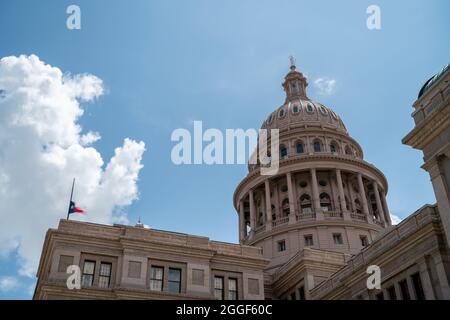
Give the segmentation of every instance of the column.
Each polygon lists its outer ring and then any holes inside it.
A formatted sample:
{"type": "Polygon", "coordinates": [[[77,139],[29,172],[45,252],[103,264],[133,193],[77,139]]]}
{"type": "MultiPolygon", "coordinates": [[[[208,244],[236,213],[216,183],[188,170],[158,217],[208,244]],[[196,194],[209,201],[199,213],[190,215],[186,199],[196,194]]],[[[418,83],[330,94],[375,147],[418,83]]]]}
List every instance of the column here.
{"type": "Polygon", "coordinates": [[[373,223],[373,220],[369,213],[369,210],[366,196],[361,172],[357,174],[358,183],[360,194],[361,199],[363,207],[363,211],[364,215],[366,215],[367,218],[369,223],[373,223]]]}
{"type": "Polygon", "coordinates": [[[342,180],[341,171],[340,169],[336,169],[336,173],[338,190],[340,201],[340,206],[341,206],[344,219],[345,220],[351,220],[350,212],[347,209],[345,198],[345,194],[344,192],[342,180]]]}
{"type": "Polygon", "coordinates": [[[435,296],[434,289],[433,287],[425,258],[422,258],[418,263],[419,268],[420,272],[420,276],[422,283],[422,285],[426,300],[436,300],[435,296]]]}
{"type": "Polygon", "coordinates": [[[379,192],[378,185],[376,181],[374,181],[373,184],[374,191],[375,195],[376,203],[378,211],[379,216],[385,227],[386,225],[386,224],[384,212],[380,198],[379,192]]]}
{"type": "Polygon", "coordinates": [[[386,199],[386,191],[385,193],[384,189],[380,189],[382,205],[383,205],[385,215],[385,219],[388,224],[388,225],[392,225],[392,223],[388,207],[386,199]]]}
{"type": "Polygon", "coordinates": [[[286,174],[287,184],[288,189],[289,205],[290,210],[289,217],[289,224],[295,223],[296,222],[295,209],[295,200],[293,187],[292,182],[292,176],[290,172],[286,174]]]}
{"type": "Polygon", "coordinates": [[[268,231],[272,229],[272,214],[271,205],[270,188],[269,179],[265,180],[265,190],[266,210],[266,230],[268,230],[268,231]]]}
{"type": "MultiPolygon", "coordinates": [[[[450,214],[448,214],[450,211],[450,194],[448,190],[449,186],[447,183],[444,172],[442,166],[446,164],[444,162],[446,158],[441,159],[439,162],[435,156],[433,158],[427,161],[422,167],[429,172],[434,192],[436,197],[439,214],[443,228],[444,229],[447,242],[450,246],[450,214]]],[[[450,155],[446,154],[446,157],[449,157],[450,155]]]]}
{"type": "Polygon", "coordinates": [[[450,293],[449,280],[447,276],[442,257],[439,252],[437,253],[436,253],[432,256],[434,264],[435,264],[436,272],[439,280],[439,284],[441,288],[442,297],[439,297],[439,299],[448,300],[450,299],[450,293]]]}
{"type": "Polygon", "coordinates": [[[316,169],[312,168],[310,171],[311,175],[312,185],[312,195],[314,207],[314,211],[316,215],[316,220],[323,220],[324,218],[320,205],[319,193],[317,179],[316,169]]]}
{"type": "Polygon", "coordinates": [[[241,243],[246,235],[245,224],[244,202],[242,198],[239,203],[239,238],[241,243]]]}
{"type": "Polygon", "coordinates": [[[256,228],[256,217],[254,199],[254,194],[253,189],[250,189],[249,193],[250,211],[250,226],[253,233],[256,228]]]}

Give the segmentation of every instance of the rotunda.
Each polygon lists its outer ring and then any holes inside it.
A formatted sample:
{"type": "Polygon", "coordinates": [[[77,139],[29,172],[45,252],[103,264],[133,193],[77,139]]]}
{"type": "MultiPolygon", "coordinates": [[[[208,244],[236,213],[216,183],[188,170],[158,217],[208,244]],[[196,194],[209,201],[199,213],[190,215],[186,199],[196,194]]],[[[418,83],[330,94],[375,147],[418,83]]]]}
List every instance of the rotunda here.
{"type": "Polygon", "coordinates": [[[277,174],[269,176],[260,174],[259,164],[249,164],[249,173],[236,188],[233,199],[235,208],[239,215],[239,237],[242,244],[262,247],[264,256],[270,260],[268,271],[282,265],[294,255],[306,247],[322,250],[335,251],[351,254],[357,253],[371,242],[379,232],[391,225],[386,198],[388,187],[387,181],[382,172],[373,165],[365,161],[363,151],[358,142],[350,136],[341,118],[330,108],[320,103],[310,100],[306,94],[307,80],[302,73],[297,70],[293,63],[282,84],[286,95],[285,103],[271,113],[262,124],[262,129],[279,129],[279,170],[277,174]]]}

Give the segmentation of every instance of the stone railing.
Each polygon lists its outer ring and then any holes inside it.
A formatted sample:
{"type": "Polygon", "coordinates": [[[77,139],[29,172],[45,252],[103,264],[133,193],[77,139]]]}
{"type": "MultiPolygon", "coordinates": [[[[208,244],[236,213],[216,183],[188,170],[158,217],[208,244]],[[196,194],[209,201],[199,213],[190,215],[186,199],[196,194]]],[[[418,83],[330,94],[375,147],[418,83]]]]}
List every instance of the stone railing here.
{"type": "Polygon", "coordinates": [[[289,219],[289,217],[287,216],[285,217],[283,217],[276,220],[272,221],[272,227],[275,227],[283,225],[288,223],[289,219]]]}
{"type": "Polygon", "coordinates": [[[364,214],[352,213],[350,214],[351,218],[351,219],[359,221],[367,221],[366,216],[364,214]]]}
{"type": "Polygon", "coordinates": [[[312,213],[301,213],[297,215],[296,214],[296,219],[297,221],[302,220],[314,220],[316,217],[315,213],[311,212],[312,213]]]}
{"type": "Polygon", "coordinates": [[[332,275],[325,281],[320,284],[311,291],[311,294],[314,299],[319,299],[323,297],[334,289],[342,285],[342,281],[348,276],[356,272],[358,268],[368,265],[372,260],[384,253],[399,243],[403,239],[420,229],[423,226],[434,221],[439,221],[439,217],[437,211],[437,207],[434,205],[425,205],[379,238],[377,239],[359,253],[351,258],[346,266],[342,268],[332,275]]]}
{"type": "Polygon", "coordinates": [[[323,211],[323,216],[324,214],[325,219],[338,219],[342,218],[342,213],[337,211],[323,211]]]}

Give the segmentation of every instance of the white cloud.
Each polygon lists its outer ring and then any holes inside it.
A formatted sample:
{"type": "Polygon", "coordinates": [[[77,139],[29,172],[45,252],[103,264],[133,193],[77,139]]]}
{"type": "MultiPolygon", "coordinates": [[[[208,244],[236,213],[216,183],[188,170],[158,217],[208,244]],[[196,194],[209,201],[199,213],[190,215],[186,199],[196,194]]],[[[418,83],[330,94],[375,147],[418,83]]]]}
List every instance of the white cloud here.
{"type": "Polygon", "coordinates": [[[0,277],[0,292],[4,293],[7,292],[13,291],[19,288],[20,286],[20,284],[16,277],[8,276],[3,276],[5,277],[0,277]]]}
{"type": "Polygon", "coordinates": [[[57,225],[60,218],[64,218],[67,210],[72,178],[76,176],[76,185],[74,199],[78,205],[87,209],[88,214],[84,216],[73,216],[74,219],[103,223],[111,223],[115,221],[127,222],[126,215],[119,209],[130,204],[138,197],[137,181],[139,172],[142,167],[141,161],[145,146],[143,142],[138,142],[125,138],[122,146],[115,149],[115,154],[105,166],[101,155],[91,144],[100,138],[100,134],[91,132],[83,134],[78,121],[83,114],[83,110],[79,103],[93,101],[104,93],[102,80],[90,74],[74,75],[63,74],[60,69],[44,63],[35,55],[29,56],[7,57],[0,59],[0,154],[0,255],[6,255],[15,249],[18,257],[20,275],[34,276],[36,270],[46,230],[57,225]]]}
{"type": "Polygon", "coordinates": [[[318,78],[314,81],[314,85],[317,89],[318,94],[328,96],[326,95],[330,95],[334,93],[336,89],[336,80],[334,79],[330,79],[325,77],[323,78],[318,78]]]}
{"type": "Polygon", "coordinates": [[[391,216],[390,214],[392,224],[395,225],[399,224],[403,219],[396,215],[391,214],[391,216]]]}

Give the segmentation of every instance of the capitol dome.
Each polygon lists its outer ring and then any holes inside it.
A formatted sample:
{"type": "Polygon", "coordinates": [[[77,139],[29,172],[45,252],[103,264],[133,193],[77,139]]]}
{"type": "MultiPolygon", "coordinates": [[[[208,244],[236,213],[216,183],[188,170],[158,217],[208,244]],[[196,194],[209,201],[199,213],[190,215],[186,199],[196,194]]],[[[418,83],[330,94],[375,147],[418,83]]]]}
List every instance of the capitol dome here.
{"type": "Polygon", "coordinates": [[[277,266],[283,264],[305,247],[354,254],[373,241],[378,233],[391,225],[386,198],[388,187],[387,180],[381,171],[363,159],[363,150],[357,141],[350,136],[342,120],[333,110],[318,102],[309,99],[306,92],[307,80],[293,62],[282,84],[286,95],[284,103],[269,114],[262,125],[262,129],[279,129],[279,171],[274,175],[263,175],[259,164],[248,164],[249,172],[237,187],[233,196],[234,205],[239,216],[239,234],[241,243],[261,247],[266,258],[270,259],[269,270],[275,270],[277,266]]]}
{"type": "Polygon", "coordinates": [[[324,127],[347,133],[347,131],[344,124],[337,114],[331,109],[320,103],[310,100],[306,94],[307,80],[301,73],[296,70],[296,66],[292,63],[290,72],[286,75],[284,83],[282,85],[286,93],[286,99],[283,105],[270,114],[263,124],[261,129],[273,129],[277,128],[281,130],[299,127],[324,127]]]}

